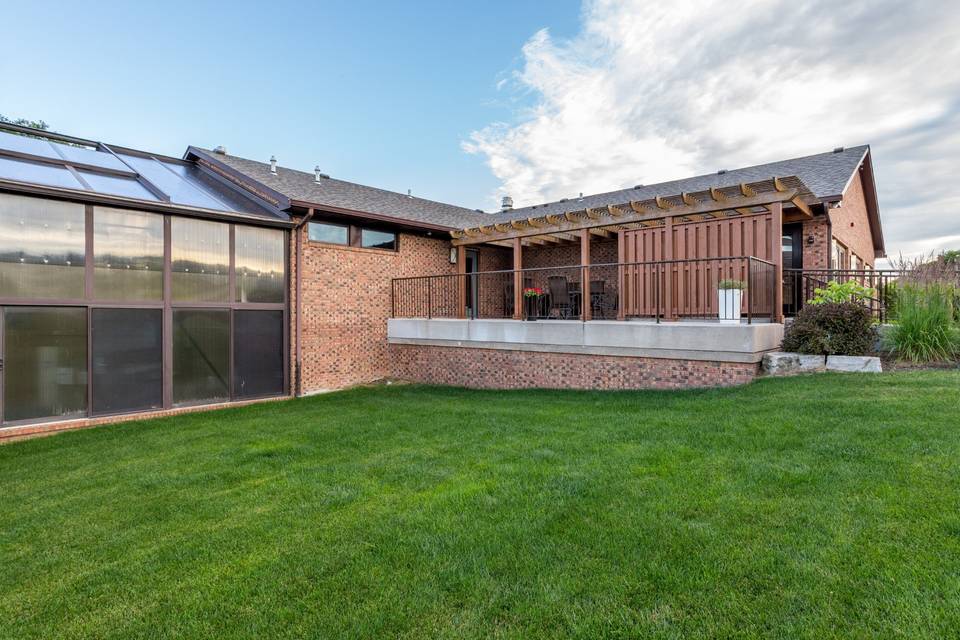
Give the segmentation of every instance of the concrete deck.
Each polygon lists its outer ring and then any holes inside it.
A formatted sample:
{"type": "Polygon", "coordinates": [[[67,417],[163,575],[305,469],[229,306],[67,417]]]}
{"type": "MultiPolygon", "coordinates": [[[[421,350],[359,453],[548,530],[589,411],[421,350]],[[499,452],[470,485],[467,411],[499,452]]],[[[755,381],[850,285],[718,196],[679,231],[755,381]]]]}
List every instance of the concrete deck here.
{"type": "Polygon", "coordinates": [[[571,320],[547,320],[531,322],[514,320],[413,319],[388,319],[388,341],[393,344],[412,344],[470,348],[531,351],[750,363],[760,362],[766,352],[779,349],[783,338],[783,325],[771,323],[744,324],[724,324],[706,321],[665,322],[661,323],[601,320],[586,322],[571,320]]]}

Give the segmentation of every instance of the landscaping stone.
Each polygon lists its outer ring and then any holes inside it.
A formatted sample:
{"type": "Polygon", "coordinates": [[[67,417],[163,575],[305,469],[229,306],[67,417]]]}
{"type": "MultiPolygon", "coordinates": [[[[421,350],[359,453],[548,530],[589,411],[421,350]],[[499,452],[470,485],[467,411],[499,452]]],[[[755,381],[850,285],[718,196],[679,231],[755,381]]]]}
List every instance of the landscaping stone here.
{"type": "Polygon", "coordinates": [[[762,363],[763,371],[770,375],[786,375],[799,372],[801,364],[799,354],[786,352],[771,352],[764,355],[762,363]]]}
{"type": "Polygon", "coordinates": [[[826,367],[826,356],[822,355],[798,354],[799,362],[799,370],[806,373],[824,371],[826,367]]]}
{"type": "Polygon", "coordinates": [[[857,356],[849,356],[829,355],[826,360],[826,368],[828,371],[851,372],[865,372],[880,373],[882,369],[879,357],[857,356]]]}

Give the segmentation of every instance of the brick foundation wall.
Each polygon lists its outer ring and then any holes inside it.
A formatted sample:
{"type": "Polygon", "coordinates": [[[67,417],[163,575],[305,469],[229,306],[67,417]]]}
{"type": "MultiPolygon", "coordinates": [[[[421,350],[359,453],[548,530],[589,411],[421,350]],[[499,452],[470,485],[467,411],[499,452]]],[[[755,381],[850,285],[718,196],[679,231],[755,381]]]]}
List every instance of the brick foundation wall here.
{"type": "Polygon", "coordinates": [[[393,377],[421,383],[497,389],[520,388],[625,389],[670,389],[740,385],[750,382],[758,374],[759,364],[593,355],[398,344],[390,346],[393,377]]]}

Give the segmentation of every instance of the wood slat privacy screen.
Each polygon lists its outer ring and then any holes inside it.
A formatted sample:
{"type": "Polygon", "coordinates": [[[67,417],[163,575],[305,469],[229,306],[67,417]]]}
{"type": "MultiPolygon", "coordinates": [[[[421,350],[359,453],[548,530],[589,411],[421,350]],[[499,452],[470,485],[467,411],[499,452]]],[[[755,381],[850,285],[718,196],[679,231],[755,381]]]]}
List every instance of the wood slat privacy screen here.
{"type": "MultiPolygon", "coordinates": [[[[722,278],[746,281],[757,278],[757,273],[749,274],[749,260],[703,262],[704,258],[750,256],[773,262],[771,251],[772,215],[768,212],[762,213],[692,222],[680,222],[642,229],[623,231],[623,249],[621,260],[626,263],[687,260],[700,260],[699,262],[628,266],[623,270],[623,312],[625,316],[655,316],[657,312],[668,317],[714,316],[717,311],[717,284],[722,278]],[[670,243],[665,243],[669,233],[670,243]]],[[[753,282],[751,302],[754,314],[766,314],[772,311],[771,287],[769,282],[753,282]]],[[[769,280],[770,272],[766,269],[760,276],[769,280]]],[[[745,307],[749,297],[745,294],[742,301],[745,307]]]]}

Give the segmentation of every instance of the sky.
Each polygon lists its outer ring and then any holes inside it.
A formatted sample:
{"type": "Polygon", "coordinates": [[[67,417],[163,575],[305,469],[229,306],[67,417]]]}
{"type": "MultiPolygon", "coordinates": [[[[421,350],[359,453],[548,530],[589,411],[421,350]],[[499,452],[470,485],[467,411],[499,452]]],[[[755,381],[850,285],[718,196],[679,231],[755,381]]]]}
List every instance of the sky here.
{"type": "Polygon", "coordinates": [[[760,0],[720,1],[572,0],[481,2],[195,2],[19,2],[3,6],[4,36],[0,41],[0,115],[44,120],[65,133],[177,156],[189,145],[226,146],[229,153],[310,171],[316,165],[334,177],[490,211],[509,193],[519,206],[831,150],[835,147],[871,143],[888,253],[908,255],[960,246],[960,192],[951,184],[960,156],[960,5],[942,0],[760,0]]]}

